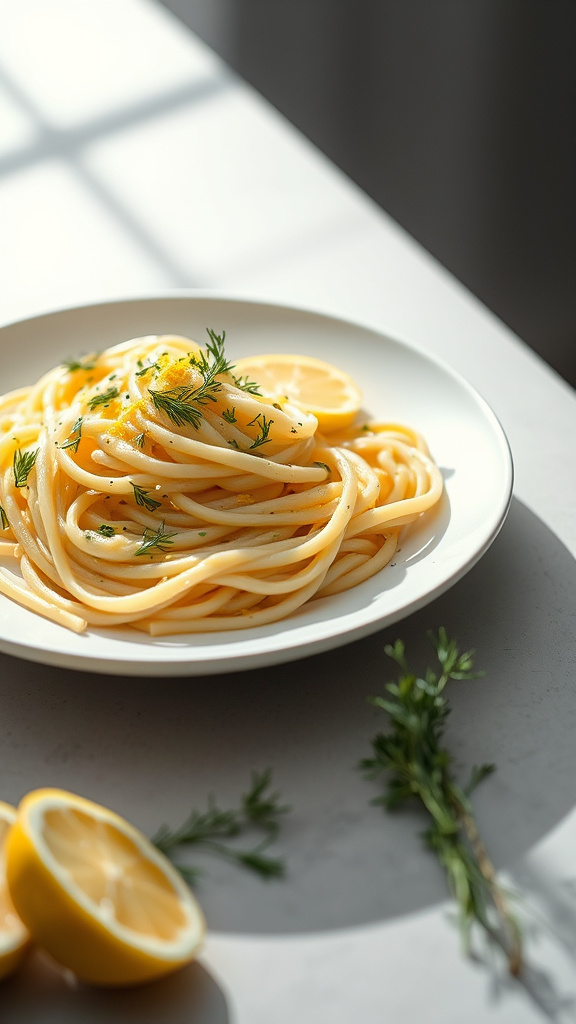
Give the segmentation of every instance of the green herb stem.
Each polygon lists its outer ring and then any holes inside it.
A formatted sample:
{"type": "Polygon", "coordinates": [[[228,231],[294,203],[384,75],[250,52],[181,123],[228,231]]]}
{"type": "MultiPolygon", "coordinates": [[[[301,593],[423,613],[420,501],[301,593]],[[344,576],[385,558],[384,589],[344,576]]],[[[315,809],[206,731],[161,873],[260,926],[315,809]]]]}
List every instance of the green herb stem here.
{"type": "Polygon", "coordinates": [[[203,811],[193,810],[181,826],[173,830],[164,825],[160,828],[152,839],[157,848],[170,857],[185,877],[195,878],[197,870],[178,863],[178,851],[184,847],[198,847],[227,858],[255,872],[264,878],[283,877],[286,868],[282,859],[269,856],[265,851],[277,836],[280,826],[280,818],[291,809],[281,804],[279,794],[270,790],[272,776],[268,769],[260,773],[253,773],[251,788],[242,796],[238,807],[225,810],[219,808],[213,797],[209,797],[207,809],[203,811]],[[228,842],[254,829],[264,833],[264,837],[252,848],[243,850],[228,842]]]}
{"type": "Polygon", "coordinates": [[[400,668],[399,680],[386,685],[387,696],[371,697],[371,702],[390,716],[390,732],[376,736],[372,742],[372,756],[361,761],[361,767],[368,777],[374,779],[384,772],[389,775],[386,791],[374,801],[390,811],[406,800],[418,798],[432,819],[424,838],[446,870],[450,888],[458,902],[463,936],[468,944],[472,925],[478,924],[505,952],[510,973],[519,977],[523,968],[522,939],[519,926],[510,909],[478,829],[469,795],[478,783],[495,769],[493,765],[483,765],[474,769],[467,787],[461,788],[451,776],[452,757],[442,742],[443,728],[451,709],[442,693],[448,681],[476,678],[480,673],[473,673],[473,652],[460,653],[454,641],[449,640],[443,627],[437,635],[429,634],[442,670],[438,676],[428,668],[423,678],[409,672],[401,640],[384,649],[400,668]]]}

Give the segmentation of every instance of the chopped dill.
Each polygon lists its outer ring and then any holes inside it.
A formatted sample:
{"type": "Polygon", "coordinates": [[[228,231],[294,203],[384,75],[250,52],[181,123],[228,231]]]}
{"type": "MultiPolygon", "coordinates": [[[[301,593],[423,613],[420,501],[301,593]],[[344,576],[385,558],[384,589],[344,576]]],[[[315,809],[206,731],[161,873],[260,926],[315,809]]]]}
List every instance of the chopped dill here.
{"type": "Polygon", "coordinates": [[[231,410],[227,409],[222,412],[222,416],[227,422],[232,424],[238,421],[235,414],[235,406],[231,410]]]}
{"type": "Polygon", "coordinates": [[[145,527],[142,537],[142,542],[135,554],[138,556],[145,554],[154,549],[164,552],[167,550],[166,545],[171,545],[175,542],[170,538],[176,537],[176,533],[164,533],[165,521],[162,522],[155,533],[150,527],[145,527]]]}
{"type": "MultiPolygon", "coordinates": [[[[159,370],[160,368],[157,362],[151,363],[143,367],[134,374],[138,377],[142,376],[149,371],[153,369],[159,370]]],[[[141,361],[138,359],[138,365],[141,365],[141,361]]]]}
{"type": "Polygon", "coordinates": [[[74,424],[69,438],[59,446],[62,449],[69,449],[75,453],[77,453],[80,444],[83,418],[82,416],[77,418],[74,424]]]}
{"type": "Polygon", "coordinates": [[[148,511],[152,512],[161,506],[161,502],[149,497],[149,492],[130,481],[132,488],[133,486],[134,496],[137,505],[142,506],[148,511]]]}
{"type": "Polygon", "coordinates": [[[87,403],[90,409],[93,409],[100,405],[104,404],[119,396],[119,389],[115,386],[111,386],[103,393],[93,396],[87,403]]]}
{"type": "Polygon", "coordinates": [[[260,386],[254,381],[250,381],[247,376],[237,376],[233,375],[234,384],[240,389],[250,394],[261,396],[260,386]]]}
{"type": "Polygon", "coordinates": [[[19,448],[14,452],[13,463],[13,470],[15,485],[18,488],[26,486],[29,473],[32,469],[36,461],[39,449],[27,452],[22,452],[19,448]]]}
{"type": "Polygon", "coordinates": [[[95,368],[99,355],[98,353],[87,357],[83,361],[72,358],[64,360],[61,365],[70,373],[78,371],[89,371],[95,368]]]}
{"type": "Polygon", "coordinates": [[[271,440],[269,437],[270,428],[274,421],[273,419],[267,419],[263,413],[255,417],[255,418],[248,426],[257,423],[260,432],[253,443],[249,446],[250,450],[257,448],[271,440]]]}
{"type": "Polygon", "coordinates": [[[7,515],[4,508],[0,504],[0,529],[4,530],[8,529],[10,525],[7,515]]]}

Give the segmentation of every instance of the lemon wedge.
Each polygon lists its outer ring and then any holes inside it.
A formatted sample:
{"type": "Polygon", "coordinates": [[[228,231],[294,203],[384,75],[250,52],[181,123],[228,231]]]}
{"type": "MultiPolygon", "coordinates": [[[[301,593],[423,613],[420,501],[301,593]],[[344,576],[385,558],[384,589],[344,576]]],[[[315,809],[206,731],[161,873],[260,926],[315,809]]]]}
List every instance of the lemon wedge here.
{"type": "Polygon", "coordinates": [[[329,432],[345,428],[352,423],[361,406],[362,396],[356,384],[348,374],[333,365],[312,357],[301,355],[282,355],[270,354],[245,358],[237,361],[234,370],[235,376],[246,377],[259,385],[262,394],[273,399],[286,398],[304,411],[315,415],[322,431],[329,432]]]}
{"type": "Polygon", "coordinates": [[[8,890],[6,881],[4,847],[7,835],[17,816],[17,810],[10,805],[0,801],[0,979],[4,979],[15,971],[26,953],[30,943],[30,934],[17,914],[8,890]]]}
{"type": "Polygon", "coordinates": [[[203,915],[196,901],[176,870],[145,836],[112,811],[79,796],[57,789],[39,789],[28,794],[20,804],[16,820],[8,833],[5,844],[7,881],[13,904],[35,941],[82,980],[95,985],[122,986],[149,981],[174,971],[194,958],[206,930],[203,915]]]}

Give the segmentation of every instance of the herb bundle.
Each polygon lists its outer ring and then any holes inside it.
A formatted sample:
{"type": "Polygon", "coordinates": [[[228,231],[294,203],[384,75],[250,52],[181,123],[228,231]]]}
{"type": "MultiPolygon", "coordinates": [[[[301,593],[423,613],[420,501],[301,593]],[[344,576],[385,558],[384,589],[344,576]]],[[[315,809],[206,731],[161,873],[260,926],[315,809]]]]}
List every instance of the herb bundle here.
{"type": "Polygon", "coordinates": [[[451,775],[452,756],[442,743],[443,728],[451,711],[443,692],[448,680],[461,680],[479,677],[473,670],[473,652],[461,653],[442,627],[436,635],[428,634],[435,649],[441,670],[438,675],[428,668],[423,678],[413,674],[406,665],[404,644],[400,640],[384,649],[400,668],[399,682],[389,682],[386,687],[387,695],[372,697],[371,702],[390,716],[390,732],[376,736],[372,742],[372,756],[361,761],[362,769],[371,780],[384,772],[389,774],[387,790],[373,801],[391,811],[405,801],[417,798],[425,807],[432,820],[424,835],[428,847],[435,853],[446,872],[450,889],[458,902],[462,933],[467,949],[470,943],[472,927],[476,924],[505,952],[510,973],[516,977],[522,973],[523,961],[521,935],[479,833],[470,800],[470,793],[482,779],[494,770],[494,765],[484,765],[473,769],[468,785],[461,788],[451,775]]]}

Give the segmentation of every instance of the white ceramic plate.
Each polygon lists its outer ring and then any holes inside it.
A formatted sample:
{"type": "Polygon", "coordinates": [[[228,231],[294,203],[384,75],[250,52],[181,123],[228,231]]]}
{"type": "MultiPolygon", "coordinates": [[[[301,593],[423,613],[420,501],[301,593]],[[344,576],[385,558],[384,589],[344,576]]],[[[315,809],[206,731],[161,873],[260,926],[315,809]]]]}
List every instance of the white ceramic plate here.
{"type": "Polygon", "coordinates": [[[512,491],[512,462],[505,434],[489,407],[463,379],[425,353],[367,328],[308,311],[248,301],[185,294],[175,296],[114,302],[54,312],[0,329],[1,388],[5,391],[37,380],[40,374],[69,356],[75,356],[142,335],[175,332],[202,340],[207,326],[226,333],[229,357],[268,352],[306,353],[339,365],[355,378],[363,390],[365,408],[372,416],[406,423],[423,433],[445,478],[446,494],[439,510],[416,526],[403,538],[395,563],[349,592],[314,602],[283,622],[239,632],[148,639],[135,631],[91,629],[79,636],[28,611],[0,595],[0,650],[46,664],[114,674],[162,676],[210,674],[241,670],[292,660],[341,645],[391,624],[433,600],[463,576],[491,545],[507,514],[512,491]]]}

